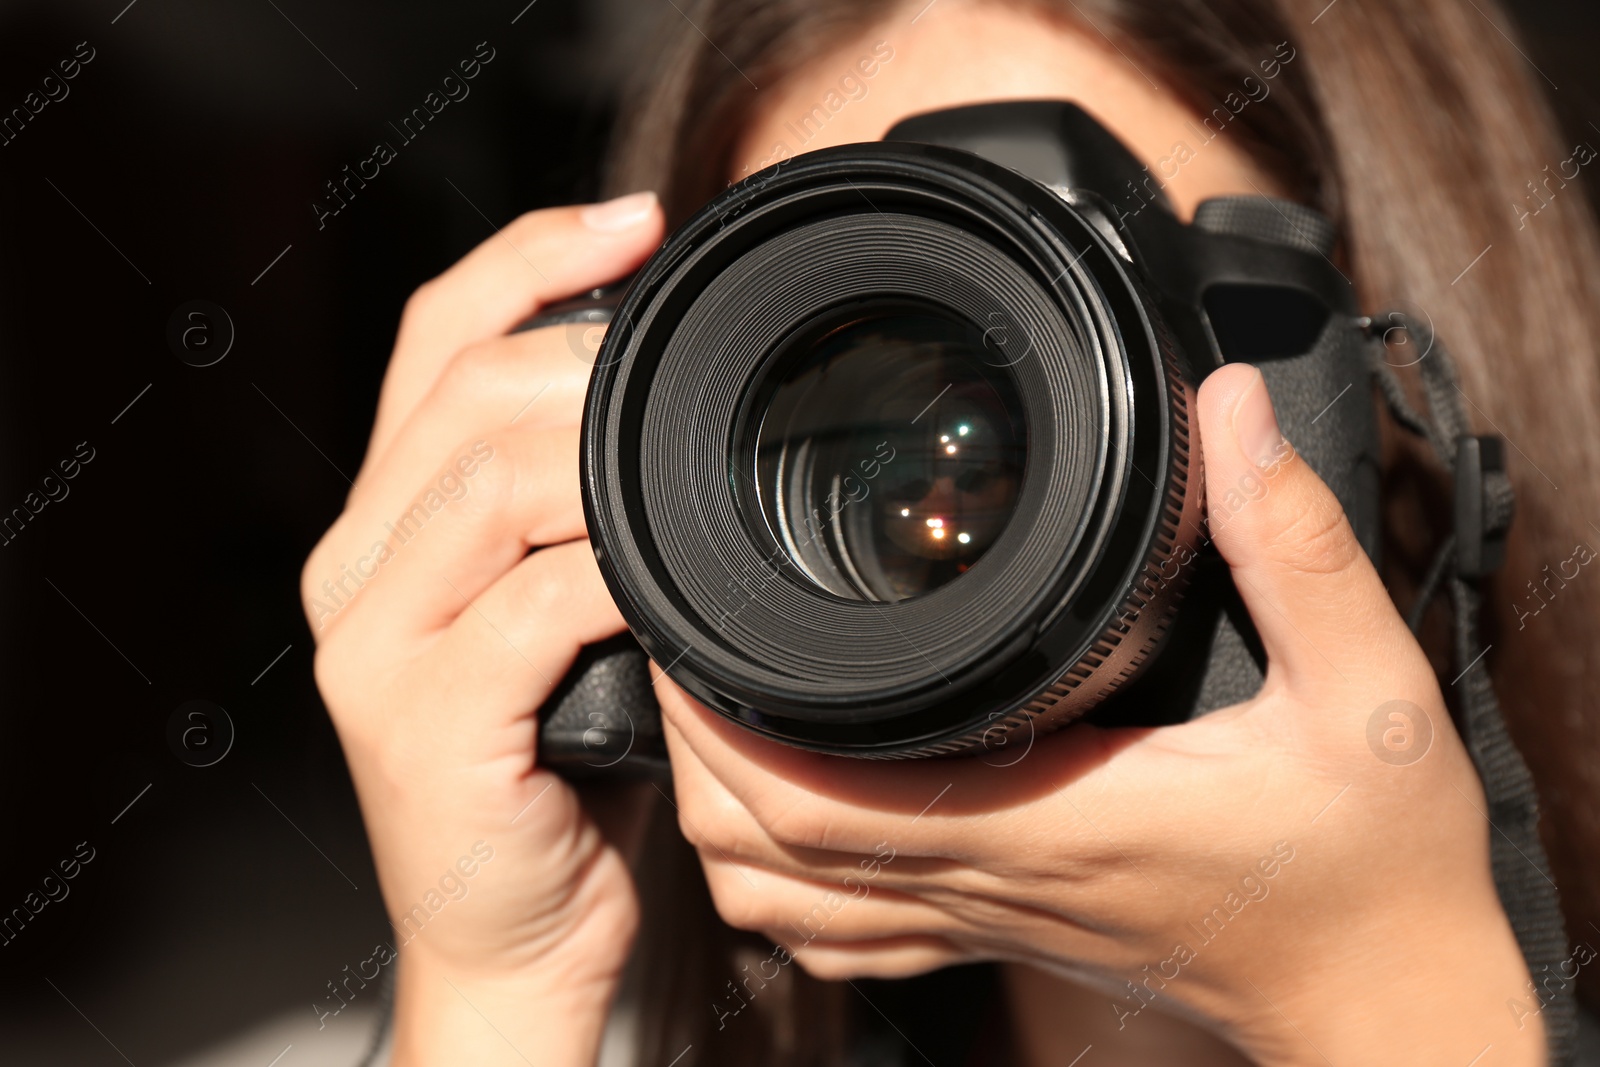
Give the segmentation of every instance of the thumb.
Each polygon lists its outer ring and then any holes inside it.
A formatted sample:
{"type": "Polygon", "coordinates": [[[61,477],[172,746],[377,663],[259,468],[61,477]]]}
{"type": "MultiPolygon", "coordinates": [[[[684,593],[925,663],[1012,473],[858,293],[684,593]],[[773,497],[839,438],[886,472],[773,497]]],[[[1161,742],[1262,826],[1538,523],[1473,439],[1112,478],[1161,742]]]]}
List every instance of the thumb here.
{"type": "Polygon", "coordinates": [[[1288,681],[1353,681],[1371,676],[1373,668],[1412,647],[1412,639],[1332,492],[1282,435],[1262,373],[1250,365],[1234,364],[1215,371],[1201,386],[1198,401],[1210,533],[1227,564],[1264,645],[1272,675],[1283,672],[1288,681]]]}

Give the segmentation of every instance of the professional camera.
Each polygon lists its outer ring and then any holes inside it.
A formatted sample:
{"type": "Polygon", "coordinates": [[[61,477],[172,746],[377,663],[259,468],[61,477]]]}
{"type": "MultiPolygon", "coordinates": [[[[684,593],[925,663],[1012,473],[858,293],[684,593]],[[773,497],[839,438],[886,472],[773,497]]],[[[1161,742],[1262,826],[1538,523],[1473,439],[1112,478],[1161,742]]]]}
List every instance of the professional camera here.
{"type": "MultiPolygon", "coordinates": [[[[1377,440],[1366,350],[1350,284],[1332,261],[1334,227],[1310,208],[1261,196],[1207,200],[1186,225],[1170,211],[1158,176],[1078,106],[1043,100],[963,107],[908,118],[879,142],[822,150],[787,160],[727,189],[671,237],[629,284],[597,356],[584,422],[583,489],[589,532],[604,576],[639,645],[686,692],[736,723],[785,744],[852,757],[900,758],[986,750],[991,761],[1019,758],[1029,737],[1083,716],[1113,724],[1174,722],[1251,696],[1263,677],[1260,645],[1210,541],[1210,531],[1271,487],[1253,476],[1213,502],[1209,527],[1193,406],[1198,382],[1226,361],[1260,365],[1288,440],[1335,491],[1369,555],[1376,551],[1377,440]]],[[[660,761],[649,675],[634,661],[593,653],[552,703],[539,760],[578,771],[660,761]]],[[[593,307],[544,322],[600,317],[593,307]]]]}

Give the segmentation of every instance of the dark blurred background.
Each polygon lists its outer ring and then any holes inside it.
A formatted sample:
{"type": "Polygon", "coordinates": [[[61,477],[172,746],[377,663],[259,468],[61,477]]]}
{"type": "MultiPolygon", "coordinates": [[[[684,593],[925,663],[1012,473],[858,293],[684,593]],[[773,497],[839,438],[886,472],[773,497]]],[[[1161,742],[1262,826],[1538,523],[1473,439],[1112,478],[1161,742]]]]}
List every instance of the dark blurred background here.
{"type": "MultiPolygon", "coordinates": [[[[92,54],[60,98],[0,138],[0,517],[55,494],[22,528],[0,529],[0,626],[0,918],[12,914],[64,859],[90,854],[64,897],[0,936],[0,1064],[168,1064],[286,1012],[312,1023],[328,982],[368,955],[387,930],[351,786],[311,677],[312,643],[296,597],[300,563],[339,509],[360,461],[399,311],[409,292],[523,210],[594,197],[619,79],[657,19],[678,16],[668,0],[339,0],[7,0],[0,12],[0,115],[10,114],[64,60],[92,54]],[[483,41],[495,54],[469,89],[403,148],[390,129],[483,41]],[[384,139],[399,155],[320,228],[310,205],[384,139]],[[174,313],[196,299],[214,304],[189,338],[189,350],[168,341],[174,313]],[[222,716],[187,719],[195,707],[222,708],[236,735],[219,762],[193,767],[178,752],[223,752],[222,716]],[[58,463],[91,453],[71,481],[59,481],[58,463]],[[173,717],[191,733],[187,749],[168,738],[173,717]]],[[[1600,7],[1575,0],[1527,0],[1513,4],[1530,58],[1561,88],[1552,94],[1573,142],[1600,144],[1600,7]]],[[[336,1046],[317,1037],[286,1054],[282,1067],[330,1061],[336,1046]]]]}

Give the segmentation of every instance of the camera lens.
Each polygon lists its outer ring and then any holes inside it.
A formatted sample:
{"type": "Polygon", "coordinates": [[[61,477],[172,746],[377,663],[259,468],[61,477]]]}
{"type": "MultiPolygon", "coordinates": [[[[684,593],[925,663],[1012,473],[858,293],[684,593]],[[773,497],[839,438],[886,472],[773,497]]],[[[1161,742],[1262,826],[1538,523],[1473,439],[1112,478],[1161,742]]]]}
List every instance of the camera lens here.
{"type": "Polygon", "coordinates": [[[771,538],[807,579],[838,597],[891,603],[926,594],[960,577],[994,544],[1015,511],[1027,453],[1026,419],[1017,389],[977,326],[931,304],[875,302],[822,315],[776,349],[769,384],[752,390],[754,418],[746,418],[745,447],[734,451],[735,482],[744,485],[744,509],[759,535],[771,538]]]}
{"type": "Polygon", "coordinates": [[[1061,195],[973,155],[922,145],[884,143],[815,152],[731,188],[681,228],[635,279],[605,339],[586,407],[583,454],[586,518],[603,575],[641,645],[681,688],[725,716],[767,736],[825,752],[884,758],[957,752],[1083,714],[1136,675],[1164,636],[1188,569],[1162,566],[1197,538],[1201,480],[1189,477],[1188,386],[1175,350],[1125,253],[1061,195]]]}

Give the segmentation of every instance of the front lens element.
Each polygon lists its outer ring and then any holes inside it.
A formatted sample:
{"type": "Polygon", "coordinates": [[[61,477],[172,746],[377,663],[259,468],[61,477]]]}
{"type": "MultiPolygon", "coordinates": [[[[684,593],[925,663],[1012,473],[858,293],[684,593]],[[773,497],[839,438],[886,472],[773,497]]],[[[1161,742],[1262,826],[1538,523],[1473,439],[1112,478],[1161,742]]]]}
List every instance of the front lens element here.
{"type": "Polygon", "coordinates": [[[964,574],[996,542],[1015,510],[1026,460],[1027,437],[1021,397],[981,329],[930,304],[879,303],[838,309],[797,332],[774,354],[772,375],[753,389],[744,447],[733,453],[735,490],[747,503],[753,496],[766,532],[806,578],[840,598],[893,602],[929,593],[964,574]]]}

